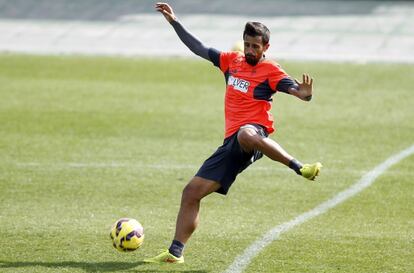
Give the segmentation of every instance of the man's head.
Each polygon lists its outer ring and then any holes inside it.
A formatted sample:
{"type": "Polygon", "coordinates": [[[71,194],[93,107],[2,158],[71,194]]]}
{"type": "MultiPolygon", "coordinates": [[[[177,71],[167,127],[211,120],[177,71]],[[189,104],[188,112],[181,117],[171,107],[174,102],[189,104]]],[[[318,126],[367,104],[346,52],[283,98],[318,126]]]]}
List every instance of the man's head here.
{"type": "Polygon", "coordinates": [[[266,26],[261,23],[257,22],[247,22],[243,33],[244,47],[244,51],[247,63],[254,66],[258,63],[269,46],[270,32],[266,26]]]}

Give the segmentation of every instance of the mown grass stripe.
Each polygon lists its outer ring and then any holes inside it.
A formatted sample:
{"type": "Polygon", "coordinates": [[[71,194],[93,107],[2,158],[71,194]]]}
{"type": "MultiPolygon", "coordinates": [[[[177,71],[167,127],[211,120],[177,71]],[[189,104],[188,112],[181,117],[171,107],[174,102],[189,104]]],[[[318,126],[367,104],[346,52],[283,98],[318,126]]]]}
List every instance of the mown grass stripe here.
{"type": "Polygon", "coordinates": [[[262,237],[251,244],[242,254],[238,256],[225,272],[226,273],[241,273],[260,252],[271,243],[279,238],[281,234],[311,219],[324,213],[357,194],[373,184],[377,178],[389,168],[414,153],[414,144],[408,148],[390,157],[382,163],[367,173],[355,183],[344,191],[340,192],[332,198],[322,203],[313,209],[304,213],[289,221],[276,226],[263,235],[262,237]]]}

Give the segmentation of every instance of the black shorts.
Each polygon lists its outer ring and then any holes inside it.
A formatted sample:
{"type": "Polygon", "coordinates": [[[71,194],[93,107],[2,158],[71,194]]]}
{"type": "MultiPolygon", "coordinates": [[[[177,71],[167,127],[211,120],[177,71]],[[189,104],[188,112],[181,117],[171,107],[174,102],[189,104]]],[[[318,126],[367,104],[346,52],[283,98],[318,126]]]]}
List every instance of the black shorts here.
{"type": "MultiPolygon", "coordinates": [[[[235,177],[255,161],[259,159],[263,156],[261,152],[256,150],[248,153],[242,150],[237,138],[238,132],[237,132],[223,140],[223,145],[218,148],[215,153],[210,156],[203,164],[195,176],[214,181],[219,183],[222,187],[216,191],[225,195],[236,178],[235,177]]],[[[267,132],[262,126],[255,124],[249,124],[240,128],[247,126],[255,129],[259,135],[266,137],[268,136],[267,132]]]]}

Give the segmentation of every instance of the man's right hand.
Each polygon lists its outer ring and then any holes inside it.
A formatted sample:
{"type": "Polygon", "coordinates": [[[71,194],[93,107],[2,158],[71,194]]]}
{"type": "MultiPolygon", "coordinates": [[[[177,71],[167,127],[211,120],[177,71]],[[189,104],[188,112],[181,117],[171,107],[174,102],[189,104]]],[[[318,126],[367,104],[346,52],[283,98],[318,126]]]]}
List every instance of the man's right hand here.
{"type": "Polygon", "coordinates": [[[156,3],[155,8],[158,12],[161,12],[169,23],[176,20],[176,17],[173,10],[169,4],[165,3],[156,3]]]}

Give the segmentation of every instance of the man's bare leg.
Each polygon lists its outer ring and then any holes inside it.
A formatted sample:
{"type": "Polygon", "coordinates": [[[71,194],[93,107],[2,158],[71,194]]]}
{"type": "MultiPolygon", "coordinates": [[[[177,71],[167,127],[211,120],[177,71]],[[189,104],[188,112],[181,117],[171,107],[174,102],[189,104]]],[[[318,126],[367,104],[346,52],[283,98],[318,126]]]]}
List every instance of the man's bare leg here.
{"type": "Polygon", "coordinates": [[[182,254],[184,245],[189,239],[197,227],[199,222],[199,212],[201,199],[213,192],[217,191],[221,186],[220,184],[214,181],[195,176],[190,181],[183,190],[180,208],[177,218],[176,225],[176,229],[174,239],[169,249],[156,257],[144,260],[145,262],[156,263],[184,263],[184,258],[182,254]]]}
{"type": "Polygon", "coordinates": [[[288,167],[292,159],[295,159],[291,155],[286,152],[280,145],[270,138],[266,138],[258,134],[256,130],[251,127],[245,127],[241,128],[238,134],[238,141],[244,151],[249,152],[254,150],[258,150],[271,159],[280,162],[288,167]]]}
{"type": "Polygon", "coordinates": [[[221,186],[219,183],[199,177],[195,176],[190,181],[183,190],[180,208],[177,218],[175,236],[169,250],[174,256],[181,257],[184,246],[197,227],[199,222],[199,212],[201,199],[213,192],[217,191],[221,186]]]}
{"type": "Polygon", "coordinates": [[[258,150],[271,159],[280,162],[285,165],[292,169],[298,174],[309,180],[314,180],[319,174],[322,164],[318,162],[311,164],[303,164],[301,163],[288,153],[277,143],[273,140],[269,138],[259,135],[254,127],[249,125],[242,127],[239,131],[238,136],[238,141],[242,149],[247,152],[251,152],[254,150],[258,150]]]}

